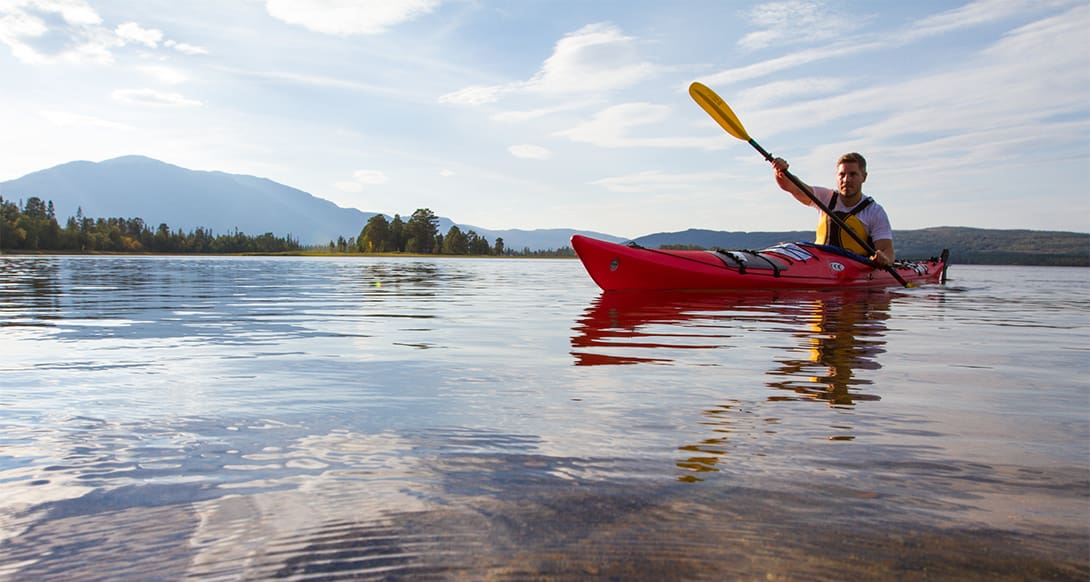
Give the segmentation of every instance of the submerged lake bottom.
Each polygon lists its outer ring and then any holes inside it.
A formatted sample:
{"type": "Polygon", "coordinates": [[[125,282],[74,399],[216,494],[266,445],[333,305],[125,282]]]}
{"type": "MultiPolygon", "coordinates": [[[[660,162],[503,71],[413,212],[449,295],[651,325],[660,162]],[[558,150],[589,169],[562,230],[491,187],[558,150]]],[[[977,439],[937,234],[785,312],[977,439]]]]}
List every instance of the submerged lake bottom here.
{"type": "Polygon", "coordinates": [[[600,293],[575,261],[551,260],[114,257],[0,257],[0,349],[0,579],[753,579],[1088,579],[1090,573],[1090,275],[1085,269],[953,266],[947,286],[850,293],[600,293]]]}

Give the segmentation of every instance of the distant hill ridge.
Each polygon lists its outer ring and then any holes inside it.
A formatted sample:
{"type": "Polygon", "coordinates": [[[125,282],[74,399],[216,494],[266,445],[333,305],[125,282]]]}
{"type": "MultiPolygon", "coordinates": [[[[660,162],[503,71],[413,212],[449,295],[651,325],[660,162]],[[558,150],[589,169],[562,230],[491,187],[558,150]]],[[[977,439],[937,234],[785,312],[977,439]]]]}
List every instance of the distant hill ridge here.
{"type": "MultiPolygon", "coordinates": [[[[191,170],[143,156],[131,155],[100,162],[74,161],[0,183],[0,195],[9,200],[24,200],[34,197],[53,202],[58,220],[63,223],[81,208],[86,218],[140,218],[153,228],[162,223],[187,232],[201,226],[221,235],[238,230],[251,236],[270,232],[278,236],[290,235],[305,245],[323,245],[342,237],[355,237],[375,213],[340,207],[303,191],[264,178],[213,171],[191,170]]],[[[927,258],[949,247],[954,263],[1090,265],[1090,234],[1052,231],[1004,230],[944,226],[894,232],[899,257],[927,258]]],[[[692,229],[680,232],[648,234],[634,241],[644,246],[691,245],[707,248],[763,248],[782,241],[812,240],[811,231],[737,232],[692,229]]],[[[566,247],[572,234],[577,233],[617,242],[625,239],[609,234],[565,228],[526,230],[518,229],[494,230],[458,223],[463,231],[473,230],[493,243],[500,236],[509,249],[545,250],[566,247]]],[[[440,233],[445,233],[456,222],[440,216],[440,233]]],[[[415,208],[400,209],[406,221],[415,208]]]]}

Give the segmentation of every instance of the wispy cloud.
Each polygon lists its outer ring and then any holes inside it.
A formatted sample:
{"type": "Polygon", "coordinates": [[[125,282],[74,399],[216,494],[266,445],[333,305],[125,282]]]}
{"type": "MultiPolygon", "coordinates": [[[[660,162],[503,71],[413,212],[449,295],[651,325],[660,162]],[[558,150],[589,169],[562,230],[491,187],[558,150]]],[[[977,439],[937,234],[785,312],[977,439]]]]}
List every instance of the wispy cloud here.
{"type": "Polygon", "coordinates": [[[604,178],[590,183],[601,186],[610,191],[621,193],[659,193],[669,191],[690,191],[711,184],[721,184],[730,182],[732,175],[722,172],[687,173],[668,173],[657,171],[644,171],[633,174],[604,178]]]}
{"type": "Polygon", "coordinates": [[[163,65],[141,65],[136,69],[146,74],[165,84],[175,85],[183,83],[189,80],[189,76],[185,73],[175,68],[163,65]]]}
{"type": "MultiPolygon", "coordinates": [[[[795,52],[763,61],[702,76],[699,80],[707,84],[721,86],[766,76],[782,71],[816,62],[878,50],[894,48],[926,38],[974,27],[1018,14],[1040,9],[1045,3],[1030,3],[1019,0],[977,0],[959,8],[920,19],[898,30],[872,34],[857,33],[848,40],[837,41],[844,35],[838,34],[823,37],[823,30],[839,30],[846,31],[866,18],[854,23],[842,16],[832,19],[831,29],[820,26],[803,34],[794,27],[789,8],[797,4],[802,8],[804,21],[825,8],[819,3],[792,0],[756,8],[753,13],[757,22],[765,21],[771,27],[751,34],[758,34],[749,43],[759,43],[761,38],[770,41],[775,37],[790,36],[812,42],[829,42],[824,45],[795,52]]],[[[1067,0],[1053,0],[1046,4],[1061,5],[1072,4],[1067,0]]]]}
{"type": "Polygon", "coordinates": [[[164,42],[164,46],[165,46],[183,54],[192,56],[208,54],[208,50],[202,47],[197,46],[172,40],[168,40],[164,42]]]}
{"type": "Polygon", "coordinates": [[[127,43],[131,43],[140,44],[152,48],[157,47],[162,40],[164,36],[161,30],[145,28],[134,22],[127,22],[120,25],[115,29],[115,33],[119,39],[127,43]]]}
{"type": "Polygon", "coordinates": [[[509,146],[508,150],[513,156],[518,158],[538,160],[546,160],[551,158],[553,154],[549,149],[539,146],[527,144],[509,146]]]}
{"type": "Polygon", "coordinates": [[[154,49],[162,45],[182,53],[191,55],[207,53],[203,48],[165,39],[161,30],[145,27],[135,22],[125,22],[111,30],[103,25],[103,18],[84,0],[21,0],[13,2],[0,2],[0,43],[7,45],[16,59],[27,64],[40,65],[62,63],[76,63],[111,64],[115,62],[114,51],[127,45],[136,45],[154,49]]]}
{"type": "Polygon", "coordinates": [[[270,71],[248,70],[238,68],[217,66],[213,68],[227,73],[241,77],[261,79],[322,88],[338,89],[384,96],[396,98],[400,100],[421,99],[418,94],[401,87],[381,84],[367,83],[344,78],[319,75],[297,73],[285,71],[270,71]]]}
{"type": "Polygon", "coordinates": [[[554,135],[566,137],[572,141],[610,148],[627,147],[695,148],[716,149],[722,147],[724,141],[718,137],[654,137],[634,135],[636,128],[659,124],[671,118],[671,109],[666,106],[647,103],[628,103],[609,107],[597,113],[590,119],[570,129],[558,132],[554,135]]]}
{"type": "Polygon", "coordinates": [[[170,93],[158,91],[151,89],[125,89],[113,91],[111,95],[114,100],[125,104],[156,107],[191,107],[203,105],[200,101],[191,99],[177,93],[170,93]]]}
{"type": "Polygon", "coordinates": [[[385,173],[377,170],[358,170],[353,173],[354,178],[360,183],[373,185],[386,183],[390,180],[385,173]]]}
{"type": "Polygon", "coordinates": [[[775,58],[702,76],[698,80],[710,86],[722,86],[762,77],[810,63],[826,60],[856,53],[862,51],[871,50],[881,47],[879,43],[859,43],[843,46],[829,46],[799,51],[775,58]]]}
{"type": "Polygon", "coordinates": [[[653,77],[660,67],[641,59],[635,37],[625,35],[618,26],[607,23],[599,23],[586,26],[558,41],[552,54],[544,63],[540,71],[526,83],[527,90],[551,94],[564,94],[608,91],[628,87],[653,77]]]}
{"type": "Polygon", "coordinates": [[[353,180],[349,181],[341,181],[334,184],[335,188],[343,192],[350,193],[358,193],[363,191],[368,186],[372,186],[384,184],[391,180],[384,172],[378,170],[364,169],[353,172],[353,180]]]}
{"type": "Polygon", "coordinates": [[[298,25],[316,32],[333,35],[380,34],[396,25],[429,13],[440,5],[440,0],[266,0],[266,9],[271,16],[289,24],[298,25]]]}
{"type": "Polygon", "coordinates": [[[853,33],[864,25],[868,18],[854,10],[850,12],[836,12],[828,8],[824,2],[808,0],[787,0],[787,1],[764,3],[753,8],[749,14],[750,21],[760,29],[744,35],[737,43],[744,49],[755,50],[769,47],[806,43],[831,41],[853,33]]]}
{"type": "Polygon", "coordinates": [[[1042,160],[1085,160],[1087,127],[1085,96],[1090,92],[1082,32],[1090,28],[1090,6],[1081,6],[1014,30],[951,70],[814,98],[772,108],[758,108],[745,115],[747,128],[763,140],[781,131],[803,132],[849,122],[853,128],[817,145],[793,161],[801,167],[820,168],[841,153],[864,145],[871,161],[897,160],[897,167],[885,169],[881,175],[893,182],[914,184],[921,196],[931,188],[944,189],[954,180],[970,181],[980,188],[996,187],[987,181],[989,173],[1003,172],[1020,167],[1037,168],[1042,160]]]}
{"type": "Polygon", "coordinates": [[[498,101],[507,94],[518,93],[568,97],[572,95],[602,93],[630,87],[653,77],[661,72],[662,68],[641,58],[637,38],[624,34],[620,28],[610,23],[596,23],[584,27],[561,38],[556,44],[552,54],[531,78],[504,84],[471,86],[441,96],[438,102],[465,105],[481,105],[498,101]]]}
{"type": "Polygon", "coordinates": [[[910,42],[917,39],[930,37],[997,21],[1024,12],[1028,9],[1050,5],[1059,5],[1070,4],[1066,1],[1054,2],[1045,1],[1033,3],[1028,3],[1023,0],[976,0],[963,6],[923,18],[913,23],[897,35],[898,42],[910,42]]]}
{"type": "Polygon", "coordinates": [[[46,119],[52,124],[59,127],[83,127],[117,129],[132,129],[130,126],[93,116],[64,111],[50,110],[40,111],[40,115],[46,119]]]}
{"type": "Polygon", "coordinates": [[[778,81],[752,87],[743,90],[737,93],[737,97],[732,98],[732,105],[743,108],[751,105],[755,108],[759,106],[763,107],[774,103],[804,98],[812,98],[842,91],[848,84],[848,79],[834,78],[807,77],[783,81],[778,81]]]}

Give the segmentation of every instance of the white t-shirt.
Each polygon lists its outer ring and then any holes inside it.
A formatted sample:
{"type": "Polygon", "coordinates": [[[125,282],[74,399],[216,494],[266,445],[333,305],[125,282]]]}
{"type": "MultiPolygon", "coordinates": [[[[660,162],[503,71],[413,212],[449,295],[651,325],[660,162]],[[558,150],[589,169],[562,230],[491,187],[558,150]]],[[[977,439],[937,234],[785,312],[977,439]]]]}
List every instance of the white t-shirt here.
{"type": "MultiPolygon", "coordinates": [[[[875,201],[870,204],[856,215],[866,228],[871,239],[875,241],[887,239],[892,240],[892,230],[889,219],[884,209],[875,201]]],[[[826,207],[832,199],[834,191],[826,187],[811,187],[814,194],[826,207]]],[[[847,212],[865,200],[865,195],[858,204],[848,207],[843,204],[843,196],[838,196],[837,207],[829,209],[835,212],[840,211],[847,212]]],[[[811,206],[817,208],[812,202],[811,206]]]]}

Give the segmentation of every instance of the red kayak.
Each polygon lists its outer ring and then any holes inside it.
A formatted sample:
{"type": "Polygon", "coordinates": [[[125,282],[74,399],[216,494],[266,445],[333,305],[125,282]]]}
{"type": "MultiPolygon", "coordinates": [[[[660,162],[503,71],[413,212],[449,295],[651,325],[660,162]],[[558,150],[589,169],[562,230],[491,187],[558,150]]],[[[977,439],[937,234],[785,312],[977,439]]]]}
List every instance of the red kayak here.
{"type": "MultiPolygon", "coordinates": [[[[618,244],[573,234],[571,244],[593,280],[605,291],[632,290],[729,289],[844,289],[898,286],[902,285],[888,270],[873,267],[868,259],[836,247],[801,242],[780,244],[759,251],[737,250],[669,250],[645,248],[634,243],[618,244]]],[[[914,285],[945,282],[947,251],[941,257],[920,261],[897,261],[895,268],[903,280],[914,285]]]]}

